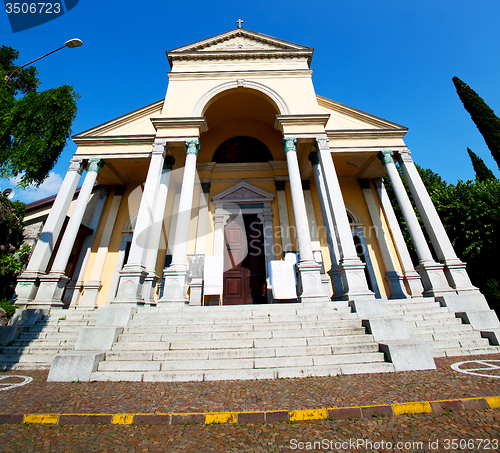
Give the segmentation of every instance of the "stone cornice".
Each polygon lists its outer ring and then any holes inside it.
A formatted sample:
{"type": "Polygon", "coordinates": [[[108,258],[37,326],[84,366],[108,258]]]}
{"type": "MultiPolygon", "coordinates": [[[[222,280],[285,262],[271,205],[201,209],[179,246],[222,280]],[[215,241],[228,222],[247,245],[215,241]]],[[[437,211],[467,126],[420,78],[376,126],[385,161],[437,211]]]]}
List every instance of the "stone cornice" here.
{"type": "Polygon", "coordinates": [[[170,129],[193,128],[197,128],[200,134],[207,131],[208,127],[207,122],[205,117],[180,117],[174,118],[162,117],[157,118],[151,118],[151,121],[156,131],[163,129],[170,129]]]}
{"type": "Polygon", "coordinates": [[[327,130],[326,132],[329,139],[361,139],[384,138],[403,138],[406,134],[407,130],[406,128],[402,130],[386,129],[385,130],[379,129],[367,129],[345,130],[327,130]]]}
{"type": "Polygon", "coordinates": [[[146,145],[151,145],[154,143],[155,135],[136,135],[130,136],[126,135],[122,136],[108,136],[105,135],[101,136],[74,136],[73,140],[77,146],[123,146],[146,145]]]}
{"type": "Polygon", "coordinates": [[[282,132],[283,132],[283,126],[288,125],[318,125],[323,127],[327,124],[330,114],[293,114],[291,115],[276,115],[274,127],[282,132]]]}
{"type": "Polygon", "coordinates": [[[221,79],[242,78],[242,77],[259,79],[259,77],[266,78],[288,78],[286,77],[296,78],[299,76],[310,78],[313,72],[311,69],[292,69],[288,70],[255,70],[233,71],[219,71],[175,72],[171,72],[167,74],[170,81],[179,79],[186,80],[212,79],[216,80],[221,79]]]}

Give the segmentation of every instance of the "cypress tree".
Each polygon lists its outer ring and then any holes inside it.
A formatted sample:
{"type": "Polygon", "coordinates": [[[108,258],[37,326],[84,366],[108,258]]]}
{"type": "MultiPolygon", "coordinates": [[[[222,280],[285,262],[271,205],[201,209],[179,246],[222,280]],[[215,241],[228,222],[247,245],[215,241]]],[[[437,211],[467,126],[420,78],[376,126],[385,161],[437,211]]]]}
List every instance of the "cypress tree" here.
{"type": "Polygon", "coordinates": [[[468,153],[475,171],[477,180],[482,182],[488,180],[497,180],[493,173],[486,165],[482,159],[471,150],[467,148],[468,153]]]}
{"type": "Polygon", "coordinates": [[[463,104],[482,135],[492,155],[500,169],[500,119],[495,115],[493,111],[475,91],[457,77],[453,77],[452,81],[463,104]]]}

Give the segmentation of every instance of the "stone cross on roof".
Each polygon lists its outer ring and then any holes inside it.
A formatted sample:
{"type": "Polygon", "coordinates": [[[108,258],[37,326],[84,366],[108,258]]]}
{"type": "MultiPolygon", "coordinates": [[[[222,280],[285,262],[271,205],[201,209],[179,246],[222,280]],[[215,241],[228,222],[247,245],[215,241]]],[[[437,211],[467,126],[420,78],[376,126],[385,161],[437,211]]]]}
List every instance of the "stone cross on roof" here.
{"type": "Polygon", "coordinates": [[[245,22],[244,21],[240,19],[235,22],[239,25],[238,26],[237,28],[241,28],[239,29],[243,28],[241,24],[245,22]]]}

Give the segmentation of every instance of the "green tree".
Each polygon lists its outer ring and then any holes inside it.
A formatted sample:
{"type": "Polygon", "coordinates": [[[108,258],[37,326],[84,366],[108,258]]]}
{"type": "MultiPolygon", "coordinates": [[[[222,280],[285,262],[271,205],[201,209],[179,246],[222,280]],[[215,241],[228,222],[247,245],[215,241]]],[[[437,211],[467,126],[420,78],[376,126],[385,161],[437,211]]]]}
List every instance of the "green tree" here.
{"type": "Polygon", "coordinates": [[[2,82],[16,67],[15,61],[20,53],[10,47],[2,46],[0,50],[0,177],[9,178],[21,175],[19,186],[39,185],[45,180],[57,161],[70,135],[72,122],[77,114],[76,101],[78,97],[71,86],[67,85],[43,91],[37,91],[40,82],[37,78],[37,70],[32,66],[20,70],[6,83],[2,82]]]}
{"type": "Polygon", "coordinates": [[[495,115],[493,110],[489,107],[479,95],[466,84],[457,77],[453,77],[453,81],[459,97],[468,113],[482,135],[492,155],[500,169],[500,119],[495,115]]]}
{"type": "Polygon", "coordinates": [[[24,225],[23,221],[26,209],[26,204],[17,201],[12,202],[0,194],[0,299],[10,299],[14,289],[14,285],[18,276],[27,262],[30,250],[28,246],[22,246],[23,238],[23,229],[24,225]]]}
{"type": "Polygon", "coordinates": [[[493,173],[486,165],[482,159],[471,150],[467,147],[467,151],[471,160],[476,176],[476,180],[478,181],[495,180],[496,178],[493,173]]]}

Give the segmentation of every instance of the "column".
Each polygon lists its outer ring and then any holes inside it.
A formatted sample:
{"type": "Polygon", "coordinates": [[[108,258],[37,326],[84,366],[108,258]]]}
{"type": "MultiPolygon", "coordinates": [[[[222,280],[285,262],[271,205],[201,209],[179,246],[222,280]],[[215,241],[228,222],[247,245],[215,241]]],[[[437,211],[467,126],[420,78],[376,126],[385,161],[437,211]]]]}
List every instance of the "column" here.
{"type": "Polygon", "coordinates": [[[165,209],[168,193],[171,171],[176,160],[171,156],[166,156],[164,160],[160,183],[155,201],[153,222],[150,230],[148,247],[146,252],[145,265],[147,274],[143,286],[143,298],[146,303],[154,303],[154,295],[157,283],[160,278],[156,274],[156,264],[164,219],[165,209]]]}
{"type": "Polygon", "coordinates": [[[375,199],[371,190],[369,179],[360,179],[359,181],[368,209],[372,223],[382,254],[387,272],[387,278],[390,284],[392,292],[392,298],[396,299],[407,298],[408,296],[405,289],[402,276],[397,271],[388,245],[388,241],[381,221],[378,208],[376,204],[375,199]]]}
{"type": "Polygon", "coordinates": [[[278,210],[281,233],[282,251],[284,256],[284,252],[292,251],[292,247],[290,235],[290,231],[286,196],[285,189],[285,185],[286,181],[282,180],[275,180],[275,184],[277,193],[278,210]]]}
{"type": "MultiPolygon", "coordinates": [[[[314,209],[310,187],[310,180],[302,180],[302,185],[305,203],[306,205],[306,210],[313,251],[321,251],[321,246],[319,238],[319,233],[315,217],[314,209]]],[[[331,296],[330,286],[329,282],[330,280],[327,274],[321,271],[320,275],[321,275],[322,286],[325,294],[329,297],[331,296]]]]}
{"type": "Polygon", "coordinates": [[[150,163],[134,231],[127,263],[120,272],[120,278],[118,286],[117,296],[112,303],[144,303],[142,292],[144,280],[147,274],[145,266],[146,253],[149,241],[149,236],[153,222],[153,207],[157,194],[164,162],[166,143],[165,139],[155,139],[150,163]]]}
{"type": "Polygon", "coordinates": [[[78,302],[84,282],[83,279],[87,264],[100,220],[109,192],[110,188],[109,186],[102,186],[93,213],[92,218],[88,227],[93,231],[91,235],[86,236],[82,246],[82,250],[78,258],[73,277],[71,281],[66,286],[66,290],[64,291],[63,300],[64,305],[74,307],[78,302]]]}
{"type": "Polygon", "coordinates": [[[465,264],[457,257],[455,252],[432,201],[414,163],[408,150],[399,152],[399,163],[424,224],[439,262],[444,263],[444,271],[450,286],[458,291],[459,295],[462,292],[471,292],[479,293],[479,290],[473,286],[467,273],[465,264]]]}
{"type": "Polygon", "coordinates": [[[379,156],[385,166],[395,194],[408,228],[420,262],[416,269],[421,276],[424,289],[424,296],[434,296],[449,293],[451,289],[448,284],[443,271],[443,265],[434,261],[430,250],[417,218],[395,165],[392,151],[385,150],[381,152],[379,156]]]}
{"type": "Polygon", "coordinates": [[[339,256],[339,252],[334,224],[331,214],[331,208],[329,205],[325,184],[321,168],[319,164],[319,158],[318,153],[311,153],[309,156],[312,166],[321,207],[324,227],[325,227],[327,240],[332,266],[331,270],[327,272],[329,274],[332,285],[335,300],[344,293],[342,280],[340,272],[338,268],[339,256]]]}
{"type": "Polygon", "coordinates": [[[391,203],[388,196],[382,179],[376,179],[374,182],[377,189],[384,213],[395,243],[397,252],[403,272],[404,278],[408,292],[412,298],[421,297],[424,290],[420,276],[415,270],[405,241],[391,203]]]}
{"type": "Polygon", "coordinates": [[[343,286],[344,294],[340,296],[342,300],[365,299],[374,298],[375,296],[373,292],[369,290],[364,271],[365,264],[361,262],[356,251],[337,175],[333,162],[327,137],[320,137],[316,139],[316,143],[320,165],[326,190],[328,205],[331,210],[331,216],[335,226],[335,231],[339,249],[339,263],[338,268],[340,272],[343,286]]]}
{"type": "Polygon", "coordinates": [[[30,303],[35,298],[39,285],[39,277],[45,273],[54,248],[58,238],[67,213],[83,170],[83,160],[75,157],[71,160],[69,168],[54,202],[26,269],[18,279],[13,299],[16,305],[23,307],[30,303]]]}
{"type": "Polygon", "coordinates": [[[269,278],[269,262],[275,258],[274,251],[274,236],[273,231],[272,218],[273,214],[270,205],[265,205],[263,214],[258,214],[258,217],[261,222],[263,226],[264,251],[265,255],[266,283],[266,294],[268,303],[272,303],[273,298],[272,295],[272,289],[270,285],[269,278]]]}
{"type": "Polygon", "coordinates": [[[171,266],[165,270],[164,275],[165,279],[164,290],[162,297],[159,302],[177,303],[184,304],[189,301],[186,296],[189,273],[188,267],[186,262],[187,258],[187,251],[189,236],[189,228],[193,198],[197,156],[200,144],[198,139],[186,142],[186,156],[177,221],[171,266]]]}
{"type": "Polygon", "coordinates": [[[95,260],[93,264],[92,271],[88,281],[84,285],[84,292],[79,305],[77,305],[77,309],[86,309],[95,307],[100,290],[102,286],[101,282],[101,278],[108,252],[109,245],[124,192],[124,186],[119,186],[114,195],[110,209],[108,213],[106,221],[95,260]]]}
{"type": "Polygon", "coordinates": [[[101,158],[91,158],[88,162],[86,176],[60,244],[49,275],[40,276],[40,288],[36,295],[35,302],[38,305],[42,305],[63,306],[62,301],[62,297],[65,286],[70,280],[65,274],[66,267],[72,250],[91,194],[98,174],[104,164],[101,158]]]}
{"type": "Polygon", "coordinates": [[[292,198],[292,202],[297,234],[299,257],[299,261],[297,265],[297,270],[301,293],[299,297],[302,302],[325,301],[329,299],[325,296],[321,286],[320,266],[314,261],[308,223],[305,202],[302,187],[296,149],[296,138],[290,137],[283,138],[284,149],[286,154],[292,198]]]}

